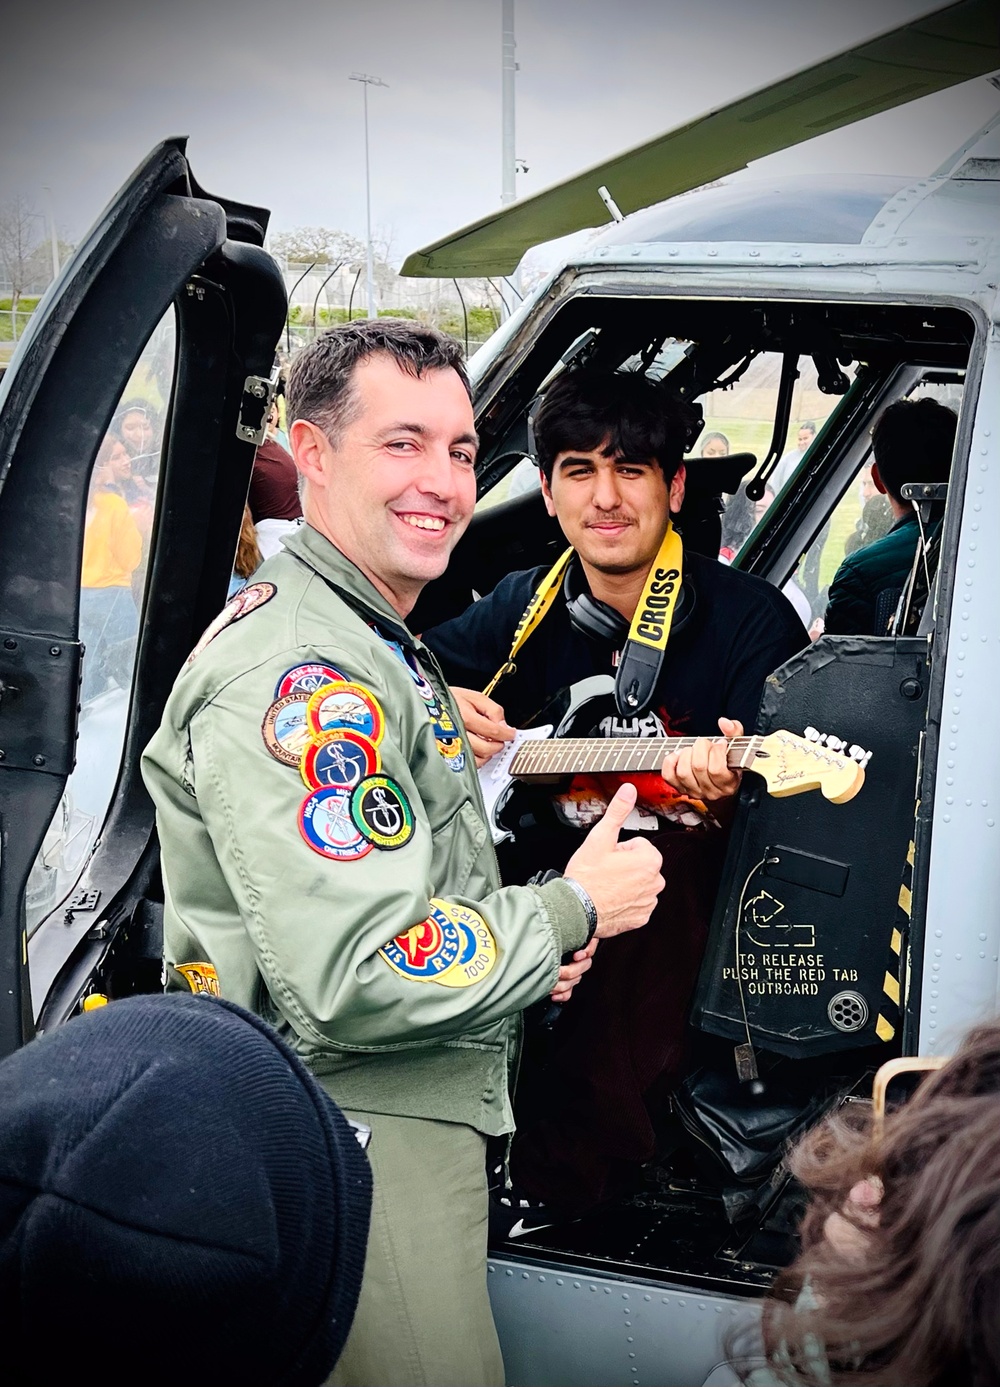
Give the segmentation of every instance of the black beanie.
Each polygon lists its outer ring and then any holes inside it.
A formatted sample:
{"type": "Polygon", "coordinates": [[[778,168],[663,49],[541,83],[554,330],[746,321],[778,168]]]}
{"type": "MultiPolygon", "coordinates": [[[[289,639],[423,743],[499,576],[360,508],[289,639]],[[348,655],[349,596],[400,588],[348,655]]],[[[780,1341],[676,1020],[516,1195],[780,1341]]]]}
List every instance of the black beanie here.
{"type": "Polygon", "coordinates": [[[355,1310],[361,1280],[371,1204],[371,1171],[349,1125],[296,1056],[262,1020],[216,998],[176,995],[127,998],[80,1017],[19,1050],[0,1065],[0,1360],[4,1382],[48,1383],[78,1381],[85,1366],[104,1387],[162,1384],[312,1387],[325,1379],[339,1356],[355,1310]]]}

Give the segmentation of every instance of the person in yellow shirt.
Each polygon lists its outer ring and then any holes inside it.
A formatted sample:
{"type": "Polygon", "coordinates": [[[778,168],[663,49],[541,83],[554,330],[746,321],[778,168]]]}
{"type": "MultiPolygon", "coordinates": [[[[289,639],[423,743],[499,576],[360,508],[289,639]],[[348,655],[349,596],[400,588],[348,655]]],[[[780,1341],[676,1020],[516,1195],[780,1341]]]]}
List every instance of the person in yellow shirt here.
{"type": "Polygon", "coordinates": [[[128,683],[138,626],[137,613],[132,591],[132,575],[142,558],[142,536],[125,499],[116,488],[117,469],[128,464],[128,456],[119,437],[108,433],[101,446],[95,466],[87,510],[81,578],[80,635],[86,649],[84,660],[83,698],[85,702],[103,692],[111,682],[120,685],[128,683]]]}

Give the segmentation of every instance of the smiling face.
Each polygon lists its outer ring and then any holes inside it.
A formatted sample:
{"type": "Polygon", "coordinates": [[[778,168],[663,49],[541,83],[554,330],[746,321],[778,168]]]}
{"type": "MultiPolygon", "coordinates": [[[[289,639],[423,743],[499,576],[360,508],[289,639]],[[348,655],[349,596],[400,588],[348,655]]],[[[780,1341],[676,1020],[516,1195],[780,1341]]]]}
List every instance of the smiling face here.
{"type": "Polygon", "coordinates": [[[403,371],[387,353],[370,355],[355,368],[351,382],[353,408],[334,445],[317,424],[297,419],[291,427],[291,443],[296,462],[307,483],[304,504],[305,518],[357,565],[405,618],[426,582],[443,574],[452,550],[470,521],[476,501],[475,461],[477,444],[470,398],[458,374],[450,368],[426,370],[419,378],[403,371]]]}
{"type": "Polygon", "coordinates": [[[568,451],[557,454],[550,483],[543,480],[542,490],[549,513],[557,518],[568,542],[576,549],[585,567],[610,576],[648,571],[662,543],[670,513],[679,510],[684,497],[685,470],[682,465],[669,484],[657,462],[633,462],[605,456],[600,448],[590,451],[568,451]]]}

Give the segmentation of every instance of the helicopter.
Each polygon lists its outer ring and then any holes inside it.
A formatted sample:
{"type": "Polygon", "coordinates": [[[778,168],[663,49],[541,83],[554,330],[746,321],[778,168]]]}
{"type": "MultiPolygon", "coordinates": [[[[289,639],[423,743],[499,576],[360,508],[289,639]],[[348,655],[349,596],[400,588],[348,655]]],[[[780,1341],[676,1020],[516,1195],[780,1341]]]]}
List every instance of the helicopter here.
{"type": "MultiPolygon", "coordinates": [[[[513,569],[551,562],[562,546],[535,486],[531,422],[537,399],[560,373],[579,365],[642,371],[667,382],[701,412],[704,428],[689,457],[684,543],[714,557],[738,502],[745,518],[730,559],[789,593],[815,639],[768,681],[758,727],[825,728],[872,751],[863,791],[843,806],[814,795],[772,800],[748,779],[741,793],[692,1018],[698,1057],[676,1100],[676,1142],[641,1190],[611,1209],[490,1248],[489,1283],[510,1384],[708,1383],[726,1356],[727,1332],[751,1321],[776,1271],[792,1257],[801,1199],[782,1161],[786,1142],[831,1106],[865,1100],[876,1067],[898,1054],[945,1055],[966,1026],[998,1009],[998,778],[989,738],[991,691],[1000,672],[993,611],[1000,561],[986,517],[1000,513],[1000,117],[930,177],[757,178],[737,172],[748,160],[1000,67],[1000,37],[990,4],[963,0],[702,118],[414,253],[403,272],[451,276],[511,273],[527,247],[605,219],[609,225],[541,284],[469,362],[480,448],[477,513],[446,574],[427,589],[411,622],[418,631],[459,612],[513,569]],[[890,402],[929,396],[957,410],[957,440],[947,489],[911,500],[938,524],[939,551],[911,586],[899,630],[877,637],[824,635],[825,591],[849,544],[864,538],[872,423],[890,402]],[[742,1088],[733,1055],[751,1049],[764,1097],[742,1088]]],[[[275,390],[275,349],[286,322],[285,283],[264,246],[267,210],[209,195],[195,180],[181,138],[161,143],[130,177],[45,295],[0,388],[0,1054],[106,1000],[162,987],[162,899],[153,811],[137,769],[178,669],[225,601],[252,465],[275,390]],[[135,626],[102,633],[100,654],[81,640],[81,569],[90,479],[110,420],[140,403],[151,429],[134,471],[147,514],[135,626]]]]}

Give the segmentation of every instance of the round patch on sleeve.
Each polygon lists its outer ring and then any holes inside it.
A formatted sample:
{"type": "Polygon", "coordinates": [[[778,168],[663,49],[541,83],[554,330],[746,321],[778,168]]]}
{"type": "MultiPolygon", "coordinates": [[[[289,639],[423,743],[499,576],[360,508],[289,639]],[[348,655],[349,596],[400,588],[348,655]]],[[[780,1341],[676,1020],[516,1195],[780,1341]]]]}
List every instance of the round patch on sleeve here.
{"type": "Polygon", "coordinates": [[[277,684],[274,696],[276,700],[297,693],[311,694],[328,683],[346,682],[345,676],[331,665],[323,663],[306,663],[294,667],[285,672],[277,684]]]}
{"type": "Polygon", "coordinates": [[[379,954],[392,969],[403,976],[418,981],[439,981],[447,971],[455,966],[462,951],[463,941],[461,933],[455,923],[440,909],[433,908],[428,918],[392,940],[379,950],[379,954]]]}
{"type": "Polygon", "coordinates": [[[308,693],[290,695],[274,702],[269,707],[262,722],[261,731],[265,745],[272,756],[283,764],[296,768],[300,766],[301,759],[311,740],[307,719],[308,693]]]}
{"type": "Polygon", "coordinates": [[[202,635],[187,659],[186,665],[190,665],[215,637],[230,624],[247,615],[273,598],[277,591],[276,585],[269,582],[258,582],[244,586],[211,622],[202,635]]]}
{"type": "Polygon", "coordinates": [[[377,774],[368,776],[357,785],[351,795],[350,811],[354,824],[369,842],[383,850],[393,850],[403,847],[413,836],[414,820],[411,808],[401,787],[388,776],[377,774]]]}
{"type": "Polygon", "coordinates": [[[462,935],[462,950],[454,966],[434,980],[447,987],[466,987],[481,981],[491,972],[497,960],[498,952],[494,937],[487,923],[479,913],[471,909],[452,902],[432,899],[432,906],[456,924],[462,935]]]}
{"type": "Polygon", "coordinates": [[[361,685],[348,682],[324,684],[310,696],[307,707],[307,723],[312,736],[318,738],[324,733],[336,730],[348,730],[362,734],[377,746],[382,740],[385,724],[383,711],[371,691],[361,685]]]}
{"type": "Polygon", "coordinates": [[[360,834],[350,816],[350,792],[334,787],[322,787],[306,798],[299,811],[299,828],[302,836],[310,848],[321,855],[335,860],[352,861],[362,858],[372,850],[373,845],[360,834]]]}
{"type": "Polygon", "coordinates": [[[358,733],[337,730],[323,735],[318,741],[310,743],[303,753],[300,764],[301,777],[308,788],[334,786],[352,791],[362,779],[380,770],[380,757],[377,749],[369,739],[358,733]]]}

